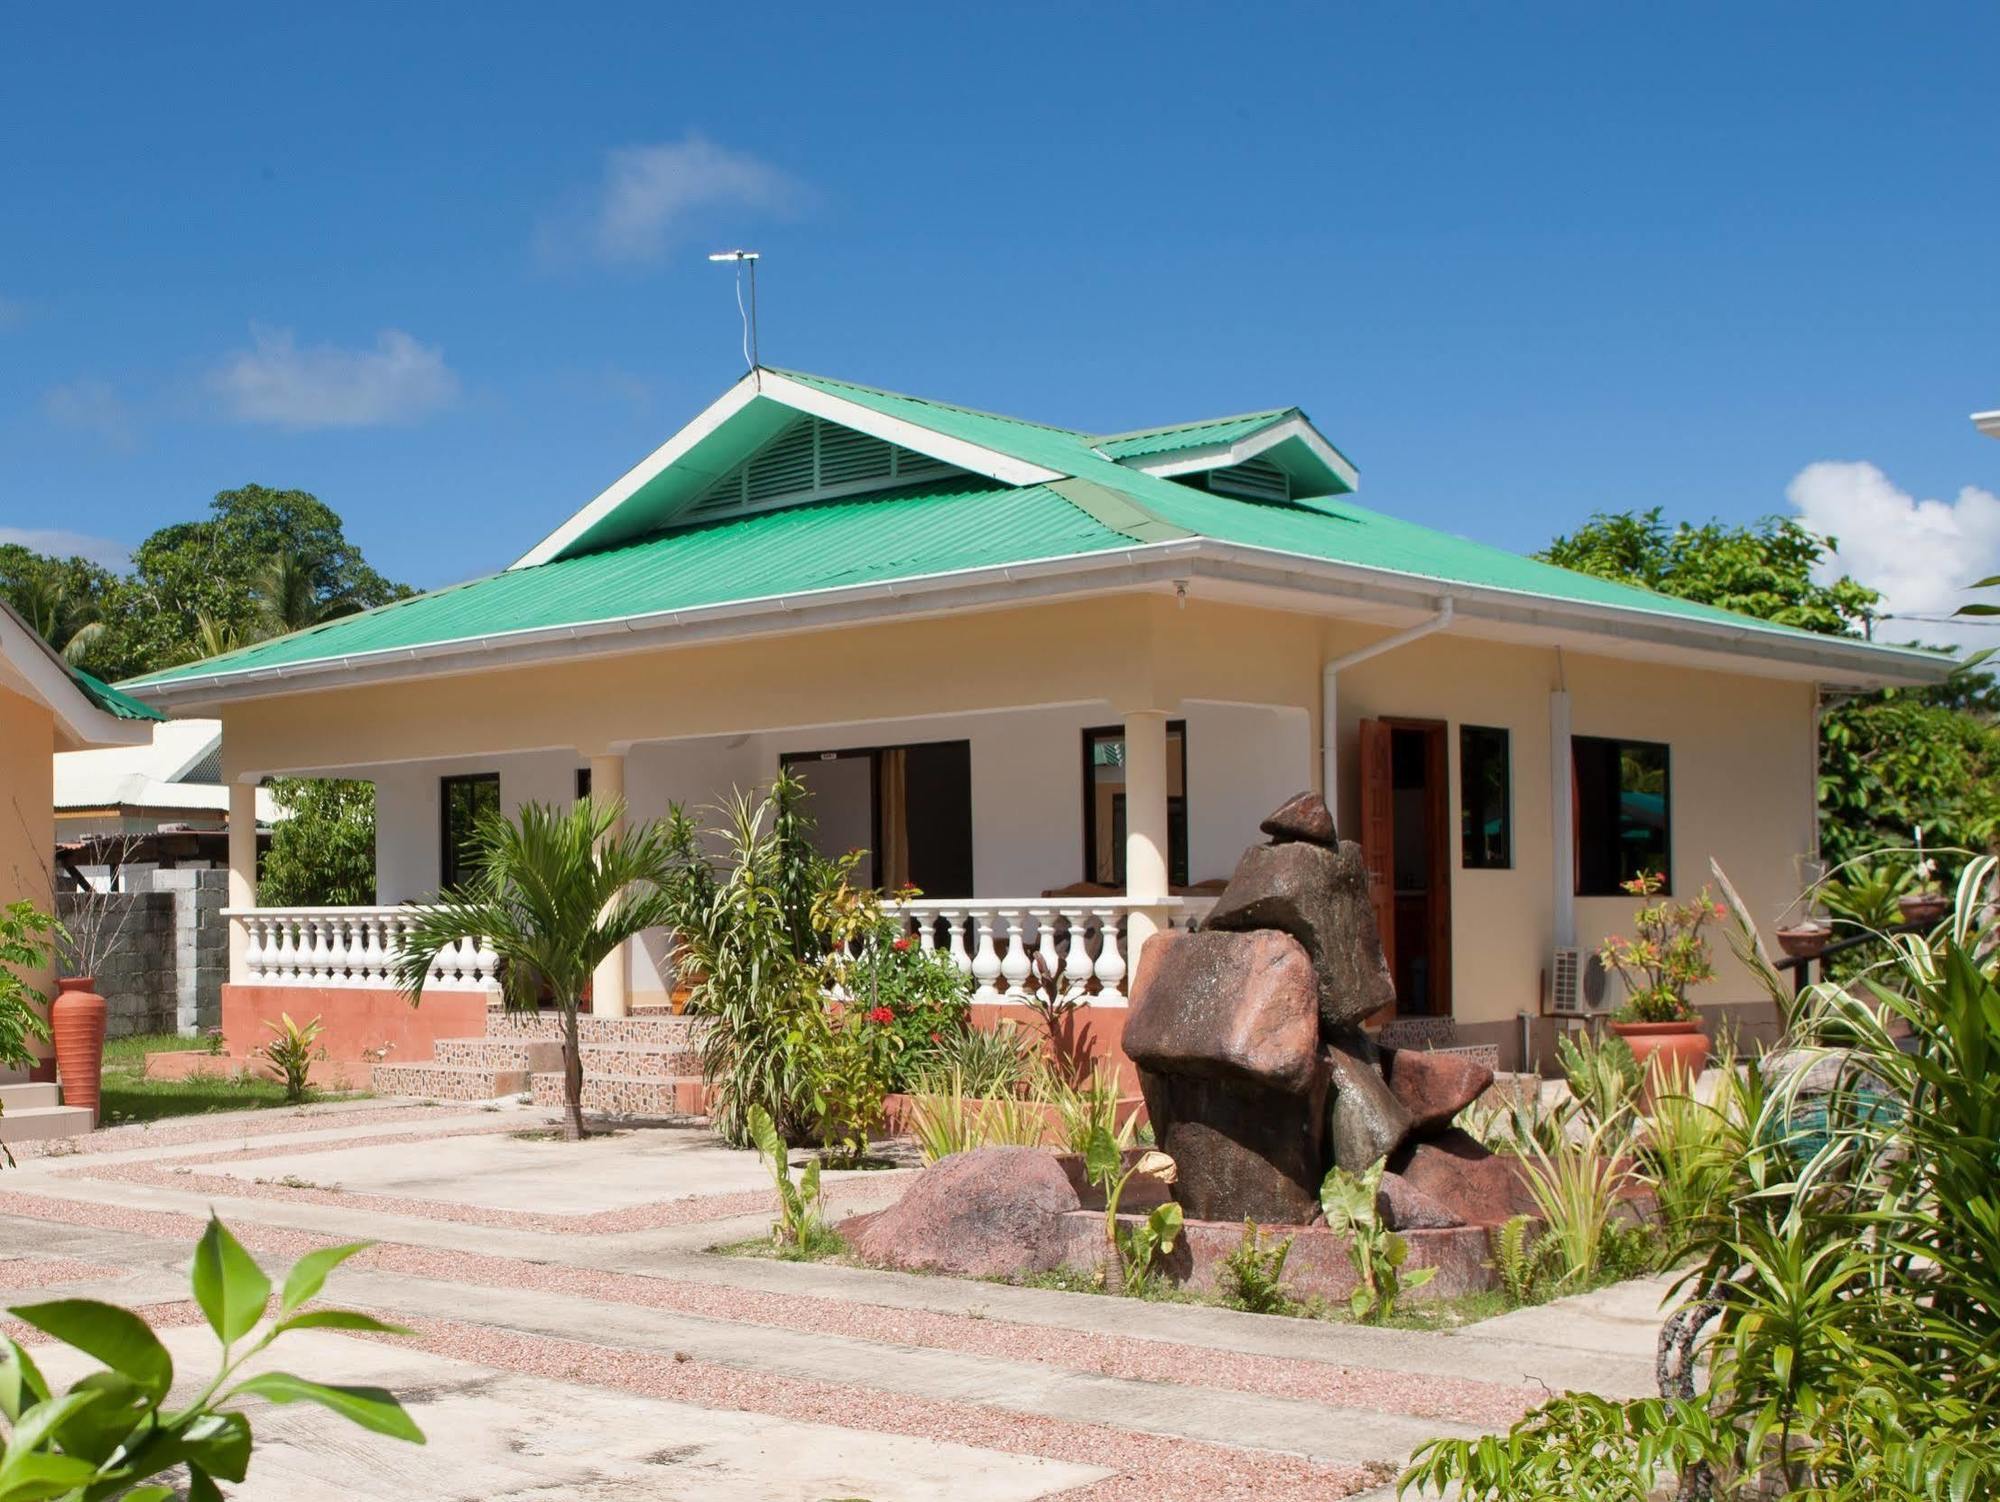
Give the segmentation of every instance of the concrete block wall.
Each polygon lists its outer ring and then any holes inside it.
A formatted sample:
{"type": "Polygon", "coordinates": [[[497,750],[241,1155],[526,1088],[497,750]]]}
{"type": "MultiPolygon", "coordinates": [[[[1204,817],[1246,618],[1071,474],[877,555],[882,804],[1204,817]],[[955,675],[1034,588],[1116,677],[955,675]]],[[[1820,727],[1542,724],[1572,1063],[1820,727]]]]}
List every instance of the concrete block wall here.
{"type": "MultiPolygon", "coordinates": [[[[157,870],[128,873],[136,890],[111,894],[110,926],[124,922],[113,951],[99,966],[96,989],[108,1002],[107,1031],[112,1038],[144,1033],[195,1033],[221,1024],[221,986],[227,978],[226,872],[219,870],[157,870]]],[[[79,907],[78,897],[66,893],[58,898],[58,915],[69,922],[79,907]]]]}

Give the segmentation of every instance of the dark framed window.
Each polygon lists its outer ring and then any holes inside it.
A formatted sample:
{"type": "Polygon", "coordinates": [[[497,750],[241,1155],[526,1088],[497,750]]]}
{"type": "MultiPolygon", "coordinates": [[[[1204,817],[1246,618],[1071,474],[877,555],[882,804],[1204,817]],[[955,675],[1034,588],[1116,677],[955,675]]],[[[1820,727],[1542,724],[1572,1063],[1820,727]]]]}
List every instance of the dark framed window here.
{"type": "Polygon", "coordinates": [[[830,860],[855,849],[864,852],[853,873],[858,885],[889,891],[908,885],[933,898],[969,898],[973,891],[973,843],[970,741],[952,741],[781,754],[780,765],[796,774],[811,793],[812,842],[830,860]]]}
{"type": "Polygon", "coordinates": [[[580,801],[589,797],[592,791],[592,769],[586,766],[576,769],[575,776],[575,800],[580,801]]]}
{"type": "Polygon", "coordinates": [[[1576,858],[1575,892],[1580,896],[1620,896],[1622,884],[1645,872],[1658,872],[1672,891],[1670,749],[1663,743],[1579,736],[1572,741],[1576,858]]]}
{"type": "MultiPolygon", "coordinates": [[[[1122,727],[1087,728],[1083,733],[1084,811],[1084,882],[1123,888],[1126,883],[1125,735],[1122,727]]],[[[1169,885],[1183,887],[1189,885],[1189,867],[1185,721],[1175,720],[1167,725],[1169,885]]]]}
{"type": "Polygon", "coordinates": [[[1512,864],[1510,734],[1505,728],[1461,724],[1459,735],[1462,866],[1467,869],[1508,869],[1512,864]]]}
{"type": "Polygon", "coordinates": [[[458,889],[477,872],[477,858],[472,838],[481,817],[500,808],[500,780],[497,772],[443,777],[440,781],[441,822],[441,890],[458,889]]]}

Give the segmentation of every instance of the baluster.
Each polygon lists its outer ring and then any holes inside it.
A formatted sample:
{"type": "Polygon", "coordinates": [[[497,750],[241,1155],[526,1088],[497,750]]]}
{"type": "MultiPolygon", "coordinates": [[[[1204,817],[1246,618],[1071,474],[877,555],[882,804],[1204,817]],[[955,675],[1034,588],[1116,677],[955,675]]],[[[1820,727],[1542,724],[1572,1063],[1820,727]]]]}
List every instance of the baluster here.
{"type": "Polygon", "coordinates": [[[244,951],[244,967],[245,979],[252,984],[261,984],[265,981],[264,937],[265,925],[263,917],[253,914],[236,920],[242,923],[245,938],[244,951]]]}
{"type": "Polygon", "coordinates": [[[1093,960],[1089,950],[1087,910],[1079,908],[1060,909],[1060,914],[1067,927],[1067,950],[1062,962],[1061,983],[1065,992],[1073,990],[1080,991],[1088,987],[1093,975],[1093,960]]]}
{"type": "Polygon", "coordinates": [[[300,919],[301,957],[301,978],[303,985],[319,986],[323,980],[321,965],[322,949],[321,920],[311,916],[300,919]]]}
{"type": "Polygon", "coordinates": [[[1037,933],[1036,955],[1040,962],[1040,966],[1060,993],[1062,965],[1056,934],[1055,911],[1049,908],[1029,909],[1029,915],[1036,925],[1037,933]]]}
{"type": "Polygon", "coordinates": [[[940,916],[947,922],[949,957],[962,976],[971,976],[972,964],[965,942],[964,915],[961,911],[953,909],[940,909],[940,916]]]}
{"type": "Polygon", "coordinates": [[[977,935],[976,946],[971,964],[971,972],[977,985],[973,998],[974,1003],[996,1003],[1002,998],[994,983],[1001,973],[1001,962],[995,943],[993,914],[985,913],[973,914],[977,935]]]}
{"type": "Polygon", "coordinates": [[[270,914],[266,943],[264,976],[266,983],[279,984],[290,983],[294,974],[290,919],[281,913],[270,914]]]}
{"type": "Polygon", "coordinates": [[[917,927],[917,939],[920,950],[926,953],[933,953],[936,948],[936,923],[937,913],[920,911],[913,914],[917,927]]]}
{"type": "Polygon", "coordinates": [[[486,994],[489,1005],[500,1005],[502,1001],[502,991],[498,974],[498,956],[482,935],[474,939],[474,979],[479,990],[486,994]]]}
{"type": "Polygon", "coordinates": [[[998,915],[1000,924],[1001,974],[1006,983],[1006,996],[1019,1002],[1025,991],[1025,984],[1032,968],[1021,909],[1004,909],[998,915]]]}
{"type": "Polygon", "coordinates": [[[1124,998],[1120,985],[1126,974],[1126,963],[1120,951],[1117,930],[1118,911],[1110,908],[1099,915],[1100,948],[1093,971],[1100,987],[1094,1000],[1096,1004],[1110,1006],[1124,1005],[1124,998]]]}

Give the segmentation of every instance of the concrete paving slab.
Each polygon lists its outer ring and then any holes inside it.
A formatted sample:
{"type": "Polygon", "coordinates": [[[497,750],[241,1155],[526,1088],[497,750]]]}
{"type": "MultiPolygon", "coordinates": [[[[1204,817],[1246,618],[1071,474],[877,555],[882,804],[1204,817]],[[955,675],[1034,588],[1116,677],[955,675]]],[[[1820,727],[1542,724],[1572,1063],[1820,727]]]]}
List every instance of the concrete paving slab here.
{"type": "MultiPolygon", "coordinates": [[[[316,1331],[286,1338],[260,1365],[288,1369],[318,1381],[386,1386],[397,1393],[428,1436],[423,1448],[376,1436],[309,1405],[245,1404],[258,1441],[249,1478],[229,1491],[236,1502],[408,1502],[548,1502],[559,1497],[608,1502],[816,1502],[860,1498],[872,1502],[1031,1502],[1109,1475],[1097,1468],[965,1446],[709,1408],[505,1372],[477,1364],[316,1331]]],[[[163,1333],[189,1395],[212,1368],[216,1347],[206,1328],[180,1328],[163,1333]]],[[[33,1354],[53,1381],[72,1381],[91,1364],[59,1347],[37,1345],[33,1354]]]]}
{"type": "MultiPolygon", "coordinates": [[[[772,1171],[756,1154],[725,1148],[704,1127],[620,1130],[571,1144],[538,1133],[528,1136],[501,1134],[441,1138],[415,1146],[409,1143],[345,1146],[216,1164],[209,1171],[250,1181],[295,1179],[319,1186],[498,1209],[560,1214],[587,1214],[619,1210],[685,1196],[768,1191],[772,1171]]],[[[822,1180],[829,1185],[865,1175],[865,1171],[827,1171],[822,1180]]]]}

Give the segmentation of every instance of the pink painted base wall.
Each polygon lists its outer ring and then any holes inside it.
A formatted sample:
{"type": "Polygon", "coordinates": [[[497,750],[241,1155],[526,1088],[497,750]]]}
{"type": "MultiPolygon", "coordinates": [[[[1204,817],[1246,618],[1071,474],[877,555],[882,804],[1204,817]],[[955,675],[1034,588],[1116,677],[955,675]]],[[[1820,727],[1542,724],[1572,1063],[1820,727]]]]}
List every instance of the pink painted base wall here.
{"type": "Polygon", "coordinates": [[[284,1013],[302,1026],[317,1017],[322,1025],[320,1041],[330,1063],[419,1063],[431,1061],[437,1039],[483,1037],[488,1007],[483,993],[431,992],[415,1008],[401,992],[373,989],[276,987],[231,984],[222,988],[222,1030],[227,1055],[238,1064],[275,1036],[266,1023],[277,1023],[284,1013]]]}

